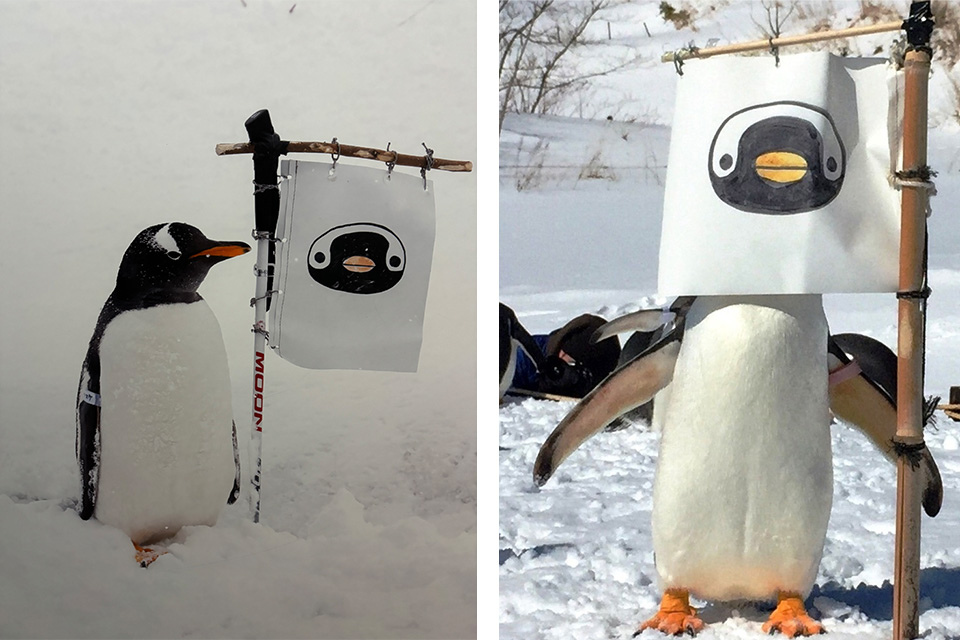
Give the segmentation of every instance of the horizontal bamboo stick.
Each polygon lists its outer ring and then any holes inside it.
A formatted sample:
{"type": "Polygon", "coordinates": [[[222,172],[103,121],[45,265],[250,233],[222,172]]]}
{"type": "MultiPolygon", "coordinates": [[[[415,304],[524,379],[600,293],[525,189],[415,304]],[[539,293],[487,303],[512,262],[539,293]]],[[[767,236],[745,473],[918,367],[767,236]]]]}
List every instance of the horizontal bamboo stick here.
{"type": "Polygon", "coordinates": [[[661,58],[661,62],[673,62],[677,59],[684,60],[692,58],[705,58],[720,55],[762,50],[768,50],[773,47],[781,47],[842,38],[859,36],[885,32],[896,31],[902,28],[902,21],[897,21],[832,31],[815,32],[806,34],[718,46],[701,49],[689,48],[666,53],[661,58]]]}
{"type": "MultiPolygon", "coordinates": [[[[317,153],[324,153],[379,161],[387,163],[392,162],[402,166],[424,167],[426,163],[426,155],[410,155],[373,148],[323,142],[304,142],[290,141],[288,145],[288,152],[317,153]]],[[[473,166],[471,161],[450,160],[439,158],[433,158],[431,168],[438,170],[468,172],[472,171],[473,166]]],[[[252,143],[221,143],[216,145],[216,155],[227,155],[253,153],[254,149],[252,143]]]]}

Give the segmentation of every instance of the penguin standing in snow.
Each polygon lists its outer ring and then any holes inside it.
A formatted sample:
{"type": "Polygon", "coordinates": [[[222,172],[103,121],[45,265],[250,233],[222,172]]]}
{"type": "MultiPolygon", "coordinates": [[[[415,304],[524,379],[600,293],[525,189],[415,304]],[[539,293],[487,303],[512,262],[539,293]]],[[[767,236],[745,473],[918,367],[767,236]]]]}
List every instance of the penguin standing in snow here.
{"type": "MultiPolygon", "coordinates": [[[[569,413],[543,444],[534,467],[534,480],[541,487],[577,447],[617,417],[646,402],[666,387],[671,392],[655,408],[662,431],[653,500],[653,538],[656,566],[664,593],[659,611],[638,629],[654,628],[669,634],[696,633],[704,626],[689,603],[690,594],[706,600],[776,600],[777,606],[762,630],[779,631],[790,637],[822,633],[822,626],[805,612],[803,601],[812,588],[820,561],[832,499],[830,412],[863,431],[892,462],[897,458],[891,441],[896,432],[895,365],[883,346],[857,336],[829,337],[819,295],[707,296],[682,298],[667,311],[675,316],[664,327],[661,338],[630,362],[617,369],[569,413]]],[[[938,514],[942,501],[942,483],[933,457],[925,448],[920,455],[925,481],[922,504],[929,517],[938,514]]],[[[616,319],[596,333],[598,338],[630,329],[648,330],[651,318],[661,315],[659,308],[616,319]]]]}
{"type": "MultiPolygon", "coordinates": [[[[831,412],[863,430],[888,457],[895,459],[896,405],[889,392],[890,376],[877,349],[845,343],[870,363],[861,370],[829,334],[820,294],[717,295],[680,298],[668,311],[674,315],[654,344],[615,371],[569,413],[542,446],[534,468],[534,480],[542,486],[560,463],[583,441],[669,385],[669,393],[655,405],[655,419],[662,429],[653,495],[652,533],[656,567],[663,593],[659,612],[640,626],[672,634],[695,633],[705,626],[689,603],[690,595],[713,601],[766,600],[778,603],[762,630],[793,636],[823,633],[822,625],[807,614],[804,604],[818,573],[832,502],[831,412]]],[[[778,102],[738,111],[721,123],[709,151],[708,169],[714,193],[725,203],[760,220],[815,211],[836,197],[844,181],[847,155],[828,113],[793,102],[778,102]]],[[[942,488],[933,458],[924,450],[924,508],[931,517],[941,508],[942,488]]],[[[637,312],[600,330],[598,337],[633,329],[649,330],[650,319],[661,315],[660,309],[637,312]]]]}
{"type": "Polygon", "coordinates": [[[251,250],[244,242],[214,242],[193,226],[175,222],[148,227],[135,238],[123,256],[115,287],[101,311],[83,363],[77,402],[77,455],[81,479],[80,518],[94,517],[125,532],[137,547],[137,559],[146,567],[158,554],[141,546],[175,535],[183,525],[214,525],[224,503],[233,503],[239,495],[239,459],[225,349],[217,319],[197,290],[212,265],[251,250]]]}

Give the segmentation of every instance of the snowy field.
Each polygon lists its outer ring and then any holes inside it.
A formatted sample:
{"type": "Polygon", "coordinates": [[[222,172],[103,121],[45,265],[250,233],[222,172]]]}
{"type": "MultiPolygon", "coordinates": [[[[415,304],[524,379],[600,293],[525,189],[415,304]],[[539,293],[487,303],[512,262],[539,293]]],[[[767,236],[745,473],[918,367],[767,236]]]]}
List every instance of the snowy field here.
{"type": "MultiPolygon", "coordinates": [[[[194,224],[214,239],[251,241],[253,210],[251,156],[216,157],[216,143],[246,141],[243,123],[256,109],[269,108],[277,131],[284,139],[339,141],[418,154],[424,141],[439,157],[476,160],[476,6],[475,2],[385,1],[349,3],[332,0],[156,2],[0,2],[0,196],[6,239],[0,262],[3,273],[0,354],[0,638],[476,638],[476,174],[434,173],[438,227],[418,374],[303,370],[267,354],[262,520],[252,524],[245,499],[223,510],[217,526],[185,528],[168,546],[169,552],[145,571],[135,564],[129,540],[119,531],[76,516],[79,478],[74,457],[74,408],[80,367],[101,306],[113,287],[122,252],[142,228],[173,219],[194,224]]],[[[254,275],[252,253],[215,267],[200,289],[221,323],[229,360],[234,410],[243,443],[249,437],[254,275]]]]}
{"type": "MultiPolygon", "coordinates": [[[[717,37],[724,42],[758,38],[750,14],[759,3],[721,3],[698,24],[699,31],[676,31],[657,16],[656,2],[627,7],[612,24],[613,40],[648,53],[640,67],[603,78],[591,89],[595,104],[614,105],[610,121],[602,111],[585,115],[594,118],[507,116],[500,142],[500,295],[532,333],[546,333],[584,311],[610,318],[662,300],[654,297],[662,199],[675,77],[673,67],[652,61],[664,50],[717,37]]],[[[533,484],[532,469],[540,445],[573,405],[510,396],[499,409],[500,523],[500,636],[502,640],[630,638],[637,625],[655,612],[660,601],[650,530],[652,490],[659,436],[642,423],[620,432],[599,434],[576,451],[541,490],[533,484]]],[[[895,493],[895,470],[860,432],[842,425],[833,425],[834,501],[823,557],[814,590],[807,602],[833,637],[882,639],[891,636],[895,493]]],[[[960,382],[960,228],[955,215],[960,196],[960,126],[944,115],[948,105],[943,68],[936,68],[931,84],[930,165],[939,172],[930,225],[930,286],[925,393],[944,395],[960,382]]],[[[923,518],[920,631],[924,639],[960,639],[960,426],[940,413],[936,427],[927,433],[927,443],[938,462],[944,485],[943,509],[935,519],[923,518]]],[[[823,299],[832,332],[861,332],[896,345],[896,302],[893,295],[829,295],[823,299]]],[[[752,603],[696,603],[708,625],[701,638],[759,638],[769,610],[752,603]]],[[[857,2],[834,2],[833,26],[839,27],[860,10],[857,2]]],[[[870,50],[882,41],[869,40],[859,46],[870,50]]],[[[657,632],[646,631],[641,638],[663,637],[657,632]]]]}

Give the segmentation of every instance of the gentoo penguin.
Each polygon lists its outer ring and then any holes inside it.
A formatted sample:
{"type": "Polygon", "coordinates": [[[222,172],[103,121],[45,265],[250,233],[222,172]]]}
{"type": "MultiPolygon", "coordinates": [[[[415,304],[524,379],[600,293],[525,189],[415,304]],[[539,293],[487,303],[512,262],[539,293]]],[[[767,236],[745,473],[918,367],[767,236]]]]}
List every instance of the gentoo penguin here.
{"type": "MultiPolygon", "coordinates": [[[[777,606],[762,630],[791,636],[821,633],[823,627],[806,613],[803,602],[816,578],[832,501],[832,466],[829,427],[831,411],[860,428],[888,455],[892,455],[891,439],[896,431],[895,404],[829,337],[820,295],[765,295],[761,296],[703,296],[689,299],[689,307],[675,309],[658,342],[610,375],[572,410],[544,443],[534,467],[534,479],[541,487],[570,452],[616,417],[645,402],[669,384],[670,394],[656,406],[663,423],[653,500],[653,538],[656,567],[664,593],[659,612],[640,626],[674,634],[698,632],[704,626],[689,603],[690,594],[708,600],[776,600],[777,606]]],[[[925,451],[924,508],[931,517],[939,510],[943,492],[932,456],[925,451]]],[[[616,331],[629,329],[629,320],[614,321],[616,331]]],[[[643,312],[637,316],[639,329],[648,324],[643,312]]]]}
{"type": "Polygon", "coordinates": [[[81,479],[80,517],[86,520],[92,516],[127,533],[138,550],[138,560],[146,564],[157,556],[141,546],[174,535],[183,525],[214,524],[224,503],[236,501],[239,491],[239,462],[225,349],[217,319],[197,290],[212,265],[250,250],[244,242],[214,242],[193,226],[175,222],[151,226],[137,235],[122,257],[115,288],[102,308],[83,363],[77,402],[77,454],[81,479]]]}
{"type": "Polygon", "coordinates": [[[406,259],[405,250],[401,241],[392,231],[381,225],[365,223],[354,223],[336,227],[325,232],[312,243],[307,256],[308,271],[314,281],[327,288],[354,294],[375,294],[388,290],[398,283],[403,276],[406,259]]]}
{"type": "Polygon", "coordinates": [[[545,357],[541,349],[519,321],[514,311],[507,305],[499,303],[499,367],[500,383],[499,398],[502,399],[509,389],[515,374],[517,359],[517,349],[522,348],[541,372],[545,370],[545,357]]]}

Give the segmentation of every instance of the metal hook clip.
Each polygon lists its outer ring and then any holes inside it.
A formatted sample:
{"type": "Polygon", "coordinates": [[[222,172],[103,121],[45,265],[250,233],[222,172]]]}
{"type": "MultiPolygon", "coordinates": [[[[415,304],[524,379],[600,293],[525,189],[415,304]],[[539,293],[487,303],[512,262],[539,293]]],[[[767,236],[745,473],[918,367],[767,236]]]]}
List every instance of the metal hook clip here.
{"type": "Polygon", "coordinates": [[[421,169],[421,176],[423,180],[423,187],[426,192],[427,186],[426,174],[428,170],[432,169],[433,165],[433,156],[434,150],[427,147],[424,141],[422,144],[426,152],[424,159],[424,165],[421,169]]]}
{"type": "MultiPolygon", "coordinates": [[[[391,180],[391,175],[396,165],[396,163],[399,155],[394,149],[393,153],[394,155],[393,160],[386,162],[387,170],[387,180],[391,180]]],[[[390,152],[391,143],[389,141],[386,148],[386,152],[390,152]]]]}
{"type": "Polygon", "coordinates": [[[336,152],[330,153],[332,160],[333,164],[333,168],[335,168],[336,164],[340,157],[340,144],[336,136],[332,140],[331,144],[336,145],[336,152]]]}

